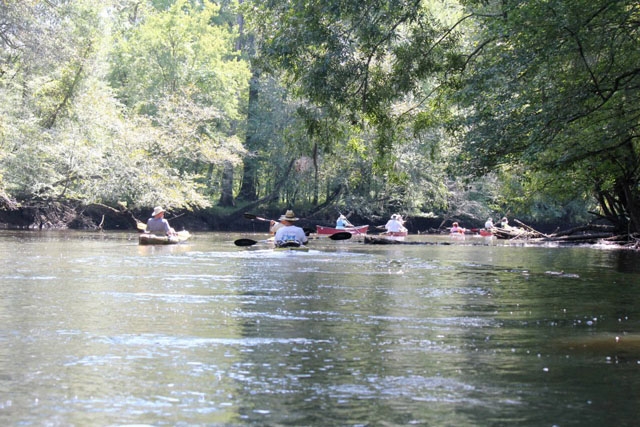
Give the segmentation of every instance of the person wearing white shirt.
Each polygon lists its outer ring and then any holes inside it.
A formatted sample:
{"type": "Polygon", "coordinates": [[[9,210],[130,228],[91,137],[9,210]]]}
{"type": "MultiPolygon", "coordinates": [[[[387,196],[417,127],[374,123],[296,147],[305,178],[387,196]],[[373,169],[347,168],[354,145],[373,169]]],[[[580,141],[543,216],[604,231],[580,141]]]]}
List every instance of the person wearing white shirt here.
{"type": "Polygon", "coordinates": [[[297,218],[292,210],[287,210],[285,214],[280,217],[279,221],[282,225],[275,233],[274,239],[276,246],[299,245],[304,245],[307,241],[307,237],[303,229],[293,224],[300,219],[297,218]]]}

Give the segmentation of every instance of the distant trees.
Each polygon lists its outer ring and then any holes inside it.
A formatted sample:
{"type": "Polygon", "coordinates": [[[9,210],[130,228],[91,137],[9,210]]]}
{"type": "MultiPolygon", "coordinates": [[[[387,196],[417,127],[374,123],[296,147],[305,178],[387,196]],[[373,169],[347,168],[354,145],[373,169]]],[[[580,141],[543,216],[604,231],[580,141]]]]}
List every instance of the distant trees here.
{"type": "Polygon", "coordinates": [[[247,6],[246,20],[257,37],[258,57],[256,61],[265,71],[281,73],[292,94],[305,101],[296,111],[296,118],[303,121],[307,141],[300,154],[312,158],[320,188],[326,188],[320,201],[335,197],[333,202],[366,215],[374,215],[396,210],[406,213],[446,206],[446,188],[444,184],[447,145],[441,124],[434,125],[438,120],[436,88],[447,82],[446,75],[460,69],[461,57],[456,50],[458,38],[447,22],[447,13],[456,14],[455,2],[438,2],[378,0],[353,1],[327,0],[323,1],[287,1],[253,2],[247,6]]]}
{"type": "Polygon", "coordinates": [[[0,193],[23,199],[63,198],[114,205],[195,207],[230,206],[300,207],[308,213],[335,214],[333,206],[374,219],[394,211],[406,214],[467,214],[479,220],[490,213],[513,213],[541,221],[585,219],[587,209],[633,232],[640,228],[640,163],[638,147],[639,5],[631,0],[500,0],[358,0],[223,0],[218,2],[183,0],[76,0],[67,2],[0,1],[0,193]]]}
{"type": "Polygon", "coordinates": [[[241,143],[244,133],[242,108],[247,94],[248,67],[234,52],[235,35],[227,28],[210,24],[219,10],[212,2],[196,5],[184,0],[168,3],[166,8],[156,8],[149,2],[123,0],[99,2],[77,0],[72,2],[2,2],[3,22],[0,39],[0,92],[4,102],[0,106],[0,183],[6,192],[20,198],[70,198],[88,202],[98,201],[112,205],[120,201],[135,206],[157,205],[190,207],[211,205],[211,193],[220,194],[221,173],[226,163],[239,164],[244,151],[241,143]]]}
{"type": "MultiPolygon", "coordinates": [[[[185,0],[169,2],[165,9],[155,9],[145,3],[133,2],[116,10],[118,26],[114,30],[114,46],[109,55],[109,82],[129,113],[150,119],[159,138],[143,142],[136,147],[162,164],[154,175],[161,179],[169,170],[174,179],[191,187],[188,198],[180,197],[187,204],[210,205],[210,196],[232,191],[233,184],[224,178],[228,165],[239,165],[245,152],[242,145],[245,129],[244,121],[249,73],[247,63],[241,60],[235,49],[236,34],[227,27],[212,24],[220,10],[213,2],[195,3],[185,0]]],[[[170,192],[171,197],[166,203],[176,203],[176,194],[170,192]]]]}

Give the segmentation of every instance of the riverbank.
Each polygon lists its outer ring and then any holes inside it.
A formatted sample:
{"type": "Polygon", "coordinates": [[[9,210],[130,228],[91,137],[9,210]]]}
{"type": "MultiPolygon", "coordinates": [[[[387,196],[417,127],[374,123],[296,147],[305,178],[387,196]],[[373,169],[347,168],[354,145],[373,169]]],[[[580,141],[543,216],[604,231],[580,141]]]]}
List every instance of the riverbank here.
{"type": "MultiPolygon", "coordinates": [[[[138,209],[130,209],[123,204],[115,207],[97,203],[87,205],[72,201],[33,200],[20,202],[0,198],[0,228],[9,229],[67,229],[90,230],[134,230],[139,222],[145,222],[154,208],[138,209]]],[[[226,209],[214,208],[189,210],[183,209],[168,209],[165,217],[176,230],[186,229],[192,231],[268,231],[269,219],[277,219],[282,212],[262,209],[252,211],[253,207],[240,206],[226,209]],[[258,219],[247,219],[248,208],[258,219]]],[[[298,223],[301,227],[313,228],[317,225],[333,226],[335,222],[335,210],[325,209],[314,212],[295,211],[301,219],[298,223]]],[[[442,223],[442,219],[434,218],[412,218],[407,221],[406,225],[412,233],[417,234],[433,229],[442,223]]],[[[383,225],[388,218],[362,218],[352,215],[350,221],[360,224],[383,225]]]]}
{"type": "MultiPolygon", "coordinates": [[[[153,209],[130,209],[123,205],[115,207],[97,203],[88,205],[68,200],[33,200],[26,202],[18,202],[5,198],[0,198],[0,229],[24,229],[29,230],[48,229],[107,230],[136,230],[138,222],[145,222],[153,209]]],[[[239,231],[266,232],[269,226],[267,218],[278,218],[278,212],[260,212],[258,219],[247,219],[244,208],[223,210],[213,208],[197,210],[170,210],[166,216],[175,230],[204,231],[239,231]]],[[[609,244],[636,250],[640,249],[640,237],[632,235],[619,236],[611,226],[581,226],[546,234],[518,221],[522,226],[513,228],[513,235],[499,236],[506,239],[525,240],[530,243],[553,240],[564,243],[589,244],[604,242],[609,244]]],[[[411,217],[405,224],[411,234],[439,234],[447,231],[442,228],[443,218],[429,218],[411,217]]],[[[316,225],[332,225],[335,219],[325,212],[308,213],[302,212],[300,226],[314,229],[316,225]]],[[[352,222],[362,224],[370,224],[371,234],[375,234],[376,225],[384,224],[384,218],[359,218],[351,217],[352,222]]]]}
{"type": "MultiPolygon", "coordinates": [[[[34,200],[22,203],[5,200],[0,203],[0,228],[9,229],[66,229],[89,230],[136,230],[138,222],[146,222],[153,208],[143,209],[128,209],[124,204],[114,207],[96,203],[87,205],[70,201],[34,200]]],[[[228,218],[205,211],[195,211],[180,210],[169,211],[166,217],[176,229],[188,229],[198,231],[220,231],[233,230],[235,226],[240,226],[241,217],[236,225],[235,214],[228,218]]]]}

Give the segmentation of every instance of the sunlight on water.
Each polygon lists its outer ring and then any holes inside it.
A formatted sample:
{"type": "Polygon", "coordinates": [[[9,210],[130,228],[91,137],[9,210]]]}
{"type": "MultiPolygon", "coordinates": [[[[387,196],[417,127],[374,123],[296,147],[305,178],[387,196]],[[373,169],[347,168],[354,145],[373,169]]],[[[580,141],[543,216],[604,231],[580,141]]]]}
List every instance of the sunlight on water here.
{"type": "Polygon", "coordinates": [[[140,247],[131,233],[32,233],[0,232],[0,251],[4,264],[0,277],[0,422],[8,425],[633,425],[639,412],[632,391],[640,388],[640,299],[638,254],[582,247],[515,247],[459,241],[444,245],[371,246],[357,241],[312,241],[308,252],[279,252],[260,245],[243,249],[232,244],[238,236],[197,232],[188,244],[166,247],[140,247]]]}

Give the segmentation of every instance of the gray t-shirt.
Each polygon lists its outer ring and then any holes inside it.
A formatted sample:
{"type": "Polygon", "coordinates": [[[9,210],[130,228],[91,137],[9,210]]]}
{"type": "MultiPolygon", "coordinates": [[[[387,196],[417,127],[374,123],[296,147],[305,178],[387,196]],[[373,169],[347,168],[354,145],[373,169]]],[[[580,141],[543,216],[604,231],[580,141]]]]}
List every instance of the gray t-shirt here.
{"type": "Polygon", "coordinates": [[[148,219],[146,229],[147,232],[169,234],[171,230],[169,224],[167,220],[163,218],[152,218],[154,217],[148,219]]]}

